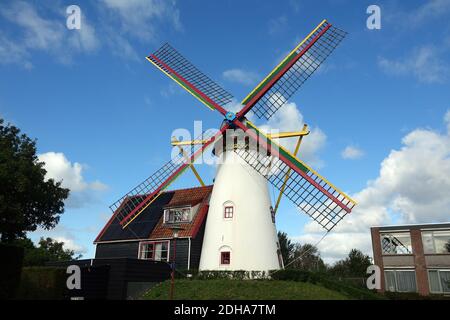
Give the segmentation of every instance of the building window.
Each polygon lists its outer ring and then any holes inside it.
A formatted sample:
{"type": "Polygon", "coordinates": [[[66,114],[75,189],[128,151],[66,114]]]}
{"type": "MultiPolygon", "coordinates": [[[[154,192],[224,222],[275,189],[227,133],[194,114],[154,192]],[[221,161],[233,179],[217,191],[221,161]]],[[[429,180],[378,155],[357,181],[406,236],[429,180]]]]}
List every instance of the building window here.
{"type": "Polygon", "coordinates": [[[430,290],[431,293],[450,293],[450,269],[446,270],[428,270],[428,275],[430,290]]]}
{"type": "Polygon", "coordinates": [[[221,252],[221,265],[229,265],[230,263],[230,252],[228,251],[224,252],[221,252]]]}
{"type": "Polygon", "coordinates": [[[385,285],[387,291],[396,292],[417,292],[415,270],[385,270],[385,285]]]}
{"type": "Polygon", "coordinates": [[[422,231],[422,240],[425,254],[435,254],[450,253],[450,230],[443,231],[422,231]]]}
{"type": "Polygon", "coordinates": [[[169,208],[164,210],[164,223],[187,223],[191,221],[191,208],[189,207],[183,207],[179,208],[169,208]]]}
{"type": "Polygon", "coordinates": [[[409,232],[405,232],[401,233],[381,233],[381,245],[383,254],[412,254],[411,236],[409,232]]]}
{"type": "Polygon", "coordinates": [[[224,218],[231,219],[229,218],[233,218],[234,208],[233,206],[225,206],[224,209],[224,218]]]}
{"type": "Polygon", "coordinates": [[[168,250],[169,252],[169,241],[162,241],[160,242],[145,242],[140,244],[140,259],[148,260],[163,261],[168,261],[169,257],[168,250]]]}

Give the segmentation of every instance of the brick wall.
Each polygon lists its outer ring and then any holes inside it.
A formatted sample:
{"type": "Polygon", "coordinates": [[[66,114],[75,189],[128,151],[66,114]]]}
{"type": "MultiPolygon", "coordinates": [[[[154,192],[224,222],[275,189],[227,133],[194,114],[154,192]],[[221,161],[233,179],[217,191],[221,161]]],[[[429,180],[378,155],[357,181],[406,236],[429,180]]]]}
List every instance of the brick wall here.
{"type": "Polygon", "coordinates": [[[422,242],[421,231],[420,229],[411,229],[411,237],[412,247],[414,255],[414,260],[416,275],[418,293],[422,295],[429,295],[429,289],[427,273],[426,263],[424,255],[424,251],[422,242]]]}
{"type": "Polygon", "coordinates": [[[380,276],[381,288],[378,292],[384,292],[385,290],[384,266],[383,263],[382,252],[381,245],[380,232],[379,228],[371,228],[372,245],[373,251],[374,264],[378,266],[380,269],[380,276]]]}

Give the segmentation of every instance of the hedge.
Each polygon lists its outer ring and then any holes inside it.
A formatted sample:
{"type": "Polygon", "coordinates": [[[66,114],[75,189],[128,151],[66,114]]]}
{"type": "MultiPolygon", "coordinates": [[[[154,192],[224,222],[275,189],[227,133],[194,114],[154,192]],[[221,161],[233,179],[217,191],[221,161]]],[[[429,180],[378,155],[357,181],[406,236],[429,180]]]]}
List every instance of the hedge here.
{"type": "Polygon", "coordinates": [[[241,270],[229,271],[205,270],[201,271],[195,270],[176,270],[175,275],[176,278],[184,279],[187,278],[203,280],[231,279],[238,280],[251,279],[255,280],[262,279],[267,279],[269,276],[269,274],[263,271],[249,271],[241,270]]]}
{"type": "Polygon", "coordinates": [[[15,299],[42,300],[60,300],[65,298],[66,286],[66,280],[67,276],[65,268],[47,267],[25,267],[22,271],[22,275],[20,285],[15,299]]]}
{"type": "Polygon", "coordinates": [[[352,298],[363,300],[384,299],[385,297],[367,289],[357,287],[345,281],[341,281],[328,275],[328,274],[300,270],[287,269],[283,270],[275,270],[270,272],[271,278],[275,280],[286,280],[303,282],[307,282],[320,285],[328,289],[340,292],[352,298]]]}

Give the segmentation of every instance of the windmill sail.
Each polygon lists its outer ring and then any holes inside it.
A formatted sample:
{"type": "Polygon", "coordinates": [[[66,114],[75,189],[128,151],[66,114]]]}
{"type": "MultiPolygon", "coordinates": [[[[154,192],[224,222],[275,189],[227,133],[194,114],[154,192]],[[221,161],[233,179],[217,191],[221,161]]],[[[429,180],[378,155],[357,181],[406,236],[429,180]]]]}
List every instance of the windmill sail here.
{"type": "Polygon", "coordinates": [[[116,214],[116,218],[120,220],[121,225],[125,227],[127,225],[148,206],[172,183],[194,162],[196,158],[202,154],[217,138],[222,136],[222,132],[227,129],[224,126],[223,131],[215,132],[207,131],[197,139],[203,139],[208,141],[202,145],[192,145],[189,149],[184,147],[183,152],[180,151],[172,157],[173,158],[150,176],[110,206],[110,209],[116,214]]]}
{"type": "Polygon", "coordinates": [[[269,152],[269,157],[267,152],[254,152],[248,148],[235,148],[235,152],[274,186],[279,190],[303,211],[325,229],[329,231],[350,212],[355,205],[355,201],[338,189],[318,173],[286,150],[267,137],[252,124],[247,121],[247,129],[256,131],[259,148],[269,152]],[[261,144],[261,138],[267,142],[267,147],[261,144]],[[286,177],[289,171],[289,177],[286,182],[286,177]]]}
{"type": "Polygon", "coordinates": [[[231,102],[233,98],[233,96],[204,74],[172,47],[166,43],[154,53],[146,58],[191,94],[211,109],[217,109],[216,105],[223,106],[231,102]]]}
{"type": "Polygon", "coordinates": [[[324,20],[289,54],[241,103],[246,106],[239,114],[244,115],[251,109],[258,118],[268,120],[280,107],[284,105],[287,101],[319,67],[333,51],[344,38],[347,33],[333,26],[324,20]]]}

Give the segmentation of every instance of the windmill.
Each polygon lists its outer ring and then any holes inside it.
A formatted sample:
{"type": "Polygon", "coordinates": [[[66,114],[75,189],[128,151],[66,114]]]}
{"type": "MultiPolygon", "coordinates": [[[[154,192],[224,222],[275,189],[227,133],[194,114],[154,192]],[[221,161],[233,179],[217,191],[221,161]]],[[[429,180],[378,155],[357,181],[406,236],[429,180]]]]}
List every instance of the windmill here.
{"type": "Polygon", "coordinates": [[[200,270],[268,270],[282,268],[273,211],[268,190],[267,180],[300,209],[329,232],[356,205],[354,201],[305,163],[273,140],[284,135],[268,136],[245,117],[251,110],[258,118],[268,120],[305,82],[343,39],[346,33],[324,20],[305,39],[300,42],[242,102],[242,109],[236,113],[227,110],[233,101],[233,96],[204,74],[167,43],[146,59],[210,109],[218,111],[224,118],[219,131],[212,133],[207,131],[192,141],[172,143],[186,146],[162,167],[116,202],[110,206],[124,229],[185,171],[210,147],[214,146],[214,153],[220,159],[210,200],[200,263],[200,270]]]}

